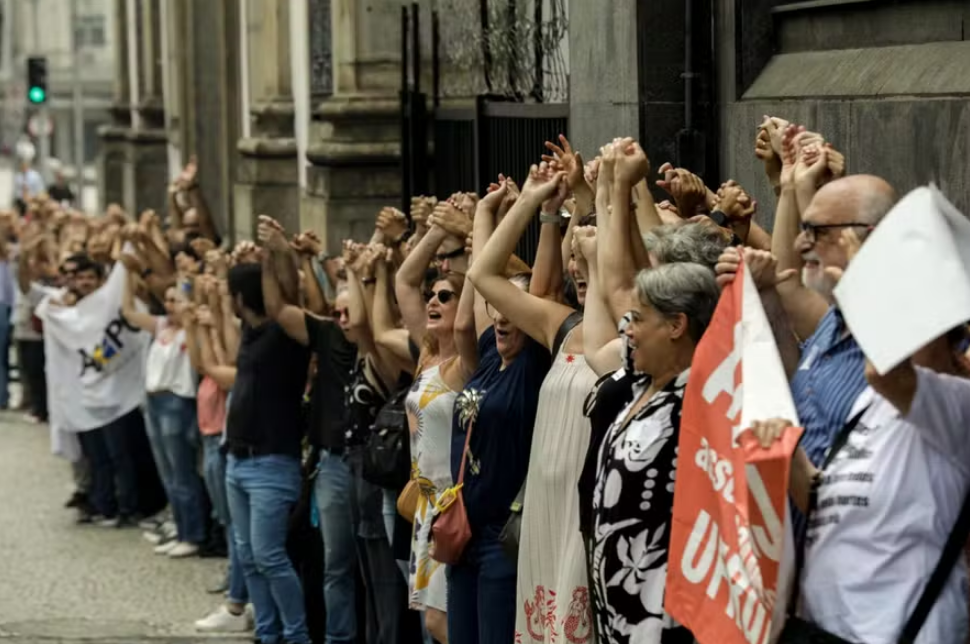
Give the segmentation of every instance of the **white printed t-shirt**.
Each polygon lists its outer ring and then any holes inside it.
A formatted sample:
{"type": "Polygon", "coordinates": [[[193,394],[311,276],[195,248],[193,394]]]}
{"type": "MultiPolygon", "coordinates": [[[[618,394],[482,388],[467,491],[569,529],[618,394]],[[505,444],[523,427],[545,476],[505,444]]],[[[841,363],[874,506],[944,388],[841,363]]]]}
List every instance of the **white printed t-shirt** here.
{"type": "MultiPolygon", "coordinates": [[[[801,587],[801,615],[818,626],[849,641],[870,644],[895,644],[919,599],[955,523],[970,484],[970,382],[918,368],[918,388],[908,418],[902,418],[895,407],[869,387],[859,396],[850,417],[869,406],[846,444],[825,471],[815,512],[809,520],[805,561],[801,587]]],[[[967,568],[965,559],[961,556],[918,636],[916,644],[964,644],[968,631],[967,568]]]]}
{"type": "Polygon", "coordinates": [[[172,327],[164,317],[159,317],[153,341],[148,350],[145,373],[146,377],[146,389],[148,393],[169,392],[185,398],[195,398],[197,390],[197,376],[192,367],[186,344],[186,333],[184,329],[172,327]]]}

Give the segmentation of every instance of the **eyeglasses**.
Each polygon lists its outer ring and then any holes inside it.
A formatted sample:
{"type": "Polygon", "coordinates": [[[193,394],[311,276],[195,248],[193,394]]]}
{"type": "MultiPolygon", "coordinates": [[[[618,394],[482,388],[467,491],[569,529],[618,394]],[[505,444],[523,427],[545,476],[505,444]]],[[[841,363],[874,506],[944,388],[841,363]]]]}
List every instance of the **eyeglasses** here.
{"type": "Polygon", "coordinates": [[[825,231],[842,228],[848,228],[853,227],[864,228],[870,231],[874,228],[871,224],[856,222],[828,224],[814,224],[802,221],[800,225],[801,230],[805,235],[807,239],[810,243],[815,243],[818,238],[819,231],[825,231]]]}
{"type": "Polygon", "coordinates": [[[438,261],[441,262],[451,259],[455,259],[465,254],[465,248],[462,246],[448,252],[439,253],[435,256],[438,261]]]}
{"type": "Polygon", "coordinates": [[[440,304],[445,305],[458,295],[453,291],[445,289],[442,289],[436,292],[430,291],[425,294],[425,301],[429,302],[437,296],[437,298],[440,304]]]}
{"type": "Polygon", "coordinates": [[[339,308],[334,310],[334,312],[338,319],[344,317],[349,317],[349,308],[339,308]]]}

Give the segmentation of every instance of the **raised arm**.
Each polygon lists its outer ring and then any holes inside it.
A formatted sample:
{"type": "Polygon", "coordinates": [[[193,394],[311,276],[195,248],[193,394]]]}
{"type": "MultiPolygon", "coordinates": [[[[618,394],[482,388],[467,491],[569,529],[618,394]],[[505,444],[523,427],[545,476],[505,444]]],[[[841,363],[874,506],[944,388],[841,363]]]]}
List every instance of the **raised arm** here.
{"type": "Polygon", "coordinates": [[[587,290],[583,321],[583,331],[584,353],[587,364],[599,376],[614,371],[622,366],[620,341],[618,337],[616,324],[607,306],[600,284],[598,265],[597,232],[596,227],[580,227],[575,231],[574,251],[580,271],[587,277],[587,290]]]}
{"type": "Polygon", "coordinates": [[[778,294],[798,338],[805,340],[813,334],[818,324],[829,308],[828,304],[820,294],[805,287],[800,277],[804,264],[800,254],[794,246],[800,231],[801,220],[796,199],[794,138],[797,132],[794,126],[790,126],[785,138],[782,161],[781,186],[772,239],[772,254],[776,257],[779,272],[794,271],[798,276],[777,286],[778,294]]]}
{"type": "Polygon", "coordinates": [[[434,255],[441,243],[447,237],[447,233],[441,228],[434,225],[412,250],[398,270],[395,277],[395,292],[405,327],[414,343],[420,346],[426,333],[427,313],[422,290],[427,270],[434,255]]]}
{"type": "Polygon", "coordinates": [[[263,297],[267,315],[276,321],[290,337],[304,345],[309,343],[304,313],[298,305],[298,277],[295,259],[278,223],[266,216],[260,216],[257,231],[258,237],[265,247],[262,269],[262,279],[263,297]]]}
{"type": "Polygon", "coordinates": [[[409,335],[407,330],[399,328],[395,325],[392,300],[390,268],[389,267],[391,250],[383,257],[378,257],[375,266],[375,276],[376,280],[372,322],[373,332],[376,344],[392,353],[394,357],[413,368],[415,364],[409,348],[409,335]]]}
{"type": "Polygon", "coordinates": [[[122,315],[129,324],[147,332],[155,334],[157,326],[157,319],[153,316],[145,312],[138,311],[135,304],[135,279],[130,272],[126,272],[126,282],[122,300],[122,315]]]}
{"type": "MultiPolygon", "coordinates": [[[[566,137],[560,133],[558,141],[560,145],[547,141],[545,145],[552,155],[543,155],[543,160],[553,165],[553,169],[565,171],[566,181],[575,201],[575,207],[561,240],[560,251],[561,262],[559,273],[561,277],[562,268],[568,265],[572,251],[571,236],[580,219],[593,212],[595,195],[585,177],[585,164],[581,153],[574,150],[566,137]]],[[[533,274],[531,286],[536,287],[537,275],[533,274]]],[[[542,212],[546,213],[552,211],[544,206],[542,212]]],[[[542,233],[540,233],[540,251],[542,247],[542,233]]],[[[534,294],[542,296],[540,292],[529,290],[534,294]]],[[[547,225],[543,225],[543,233],[547,225]]],[[[561,284],[557,294],[561,291],[561,284]]],[[[538,253],[536,263],[538,266],[538,253]]]]}
{"type": "Polygon", "coordinates": [[[475,304],[476,294],[474,286],[468,277],[466,276],[454,324],[454,331],[455,347],[459,356],[461,373],[463,381],[471,377],[477,368],[479,363],[478,346],[478,337],[475,316],[475,304]]]}
{"type": "Polygon", "coordinates": [[[612,213],[605,249],[602,283],[614,319],[620,319],[628,311],[636,306],[634,283],[637,271],[636,261],[630,238],[630,194],[633,186],[649,174],[649,162],[641,147],[630,139],[625,139],[613,144],[611,149],[614,165],[613,174],[612,213]]]}
{"type": "Polygon", "coordinates": [[[510,321],[531,337],[548,348],[552,348],[557,331],[572,309],[564,305],[537,297],[523,291],[504,276],[504,269],[519,239],[541,203],[551,198],[558,191],[564,195],[564,173],[543,173],[534,165],[516,203],[499,225],[481,252],[476,255],[468,276],[480,295],[494,307],[508,317],[510,321]]]}
{"type": "Polygon", "coordinates": [[[644,235],[654,228],[661,226],[663,223],[658,213],[655,202],[645,179],[643,179],[634,186],[633,191],[636,201],[635,217],[630,218],[631,233],[630,238],[635,263],[638,268],[646,268],[650,266],[649,256],[642,240],[644,235]]]}
{"type": "Polygon", "coordinates": [[[563,274],[564,266],[562,252],[561,224],[562,220],[560,211],[567,196],[568,185],[564,179],[559,189],[548,199],[542,203],[540,213],[540,235],[536,254],[532,269],[529,293],[537,297],[557,302],[561,301],[563,293],[563,274]]]}

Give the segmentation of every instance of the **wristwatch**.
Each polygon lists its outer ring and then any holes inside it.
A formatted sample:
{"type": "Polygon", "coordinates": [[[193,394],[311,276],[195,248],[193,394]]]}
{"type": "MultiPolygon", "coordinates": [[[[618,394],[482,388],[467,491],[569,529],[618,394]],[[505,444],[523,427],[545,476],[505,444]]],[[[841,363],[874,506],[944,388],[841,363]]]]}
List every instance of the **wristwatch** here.
{"type": "Polygon", "coordinates": [[[561,215],[558,213],[550,213],[542,212],[539,217],[540,223],[545,224],[561,224],[561,215]]]}

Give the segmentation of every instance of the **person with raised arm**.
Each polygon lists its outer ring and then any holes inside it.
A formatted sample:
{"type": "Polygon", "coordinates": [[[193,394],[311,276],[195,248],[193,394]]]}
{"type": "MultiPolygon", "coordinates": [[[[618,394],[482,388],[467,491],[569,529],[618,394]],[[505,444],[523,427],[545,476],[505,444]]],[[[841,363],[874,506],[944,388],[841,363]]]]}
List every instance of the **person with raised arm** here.
{"type": "MultiPolygon", "coordinates": [[[[489,305],[552,354],[552,365],[540,388],[528,467],[528,479],[524,489],[517,578],[515,637],[543,639],[560,628],[560,623],[568,620],[569,637],[586,637],[594,630],[584,550],[579,525],[576,485],[589,441],[589,422],[582,414],[582,402],[597,377],[586,363],[583,350],[584,327],[581,314],[568,306],[523,291],[503,276],[503,270],[521,236],[538,210],[545,216],[559,210],[569,188],[562,173],[555,173],[545,164],[534,167],[517,201],[497,228],[473,266],[468,276],[489,305]]],[[[543,222],[543,234],[552,236],[547,260],[559,265],[559,229],[543,222]]],[[[539,254],[533,275],[542,274],[539,254]]],[[[578,293],[585,302],[585,287],[578,293]]]]}
{"type": "Polygon", "coordinates": [[[129,272],[122,304],[122,315],[130,325],[152,334],[153,339],[148,351],[145,370],[147,398],[147,426],[156,464],[171,506],[176,525],[176,538],[156,547],[154,552],[174,558],[194,556],[205,539],[205,504],[203,483],[198,473],[199,447],[196,401],[197,378],[187,351],[187,339],[182,313],[186,302],[174,285],[166,290],[164,304],[166,316],[154,316],[135,307],[135,282],[138,278],[129,272]]]}

